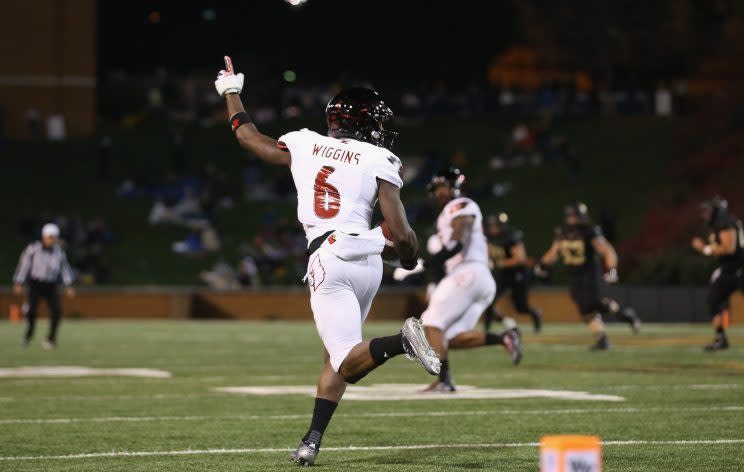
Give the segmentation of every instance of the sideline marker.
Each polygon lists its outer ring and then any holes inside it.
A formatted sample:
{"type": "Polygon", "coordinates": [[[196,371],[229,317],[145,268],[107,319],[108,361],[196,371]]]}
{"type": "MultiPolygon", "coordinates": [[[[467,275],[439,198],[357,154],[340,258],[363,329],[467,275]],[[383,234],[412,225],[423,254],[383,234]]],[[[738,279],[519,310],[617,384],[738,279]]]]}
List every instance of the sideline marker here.
{"type": "Polygon", "coordinates": [[[601,439],[597,436],[568,435],[542,436],[540,444],[540,472],[601,472],[602,468],[601,451],[601,439]]]}
{"type": "Polygon", "coordinates": [[[9,307],[9,321],[12,323],[17,323],[21,321],[21,308],[16,304],[11,304],[9,307]]]}

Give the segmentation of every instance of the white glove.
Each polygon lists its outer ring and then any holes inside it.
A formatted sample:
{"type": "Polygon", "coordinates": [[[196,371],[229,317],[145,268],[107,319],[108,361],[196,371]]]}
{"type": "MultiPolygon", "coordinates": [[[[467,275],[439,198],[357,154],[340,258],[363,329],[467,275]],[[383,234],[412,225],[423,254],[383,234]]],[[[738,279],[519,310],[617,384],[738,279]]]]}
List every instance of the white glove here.
{"type": "Polygon", "coordinates": [[[401,267],[396,268],[393,272],[393,276],[394,280],[398,281],[402,281],[409,276],[421,273],[424,271],[423,259],[419,258],[417,261],[417,265],[412,269],[408,270],[401,267]]]}
{"type": "Polygon", "coordinates": [[[234,72],[232,62],[229,56],[224,56],[225,65],[225,69],[220,71],[215,82],[215,87],[219,95],[224,96],[230,93],[235,93],[240,94],[242,90],[244,82],[244,75],[240,73],[236,75],[234,72]]]}
{"type": "Polygon", "coordinates": [[[608,284],[612,284],[617,283],[619,279],[617,271],[615,268],[612,268],[607,271],[603,276],[604,281],[608,284]]]}
{"type": "Polygon", "coordinates": [[[438,253],[443,249],[443,245],[441,239],[438,234],[434,234],[429,237],[427,241],[427,252],[431,255],[438,253]]]}

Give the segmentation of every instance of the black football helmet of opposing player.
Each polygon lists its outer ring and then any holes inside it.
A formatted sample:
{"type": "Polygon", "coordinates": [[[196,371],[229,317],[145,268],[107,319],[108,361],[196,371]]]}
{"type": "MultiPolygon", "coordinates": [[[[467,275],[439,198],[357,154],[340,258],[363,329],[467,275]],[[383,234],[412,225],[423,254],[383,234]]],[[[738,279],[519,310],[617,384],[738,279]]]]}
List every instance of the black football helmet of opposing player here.
{"type": "MultiPolygon", "coordinates": [[[[507,213],[505,212],[500,212],[495,215],[492,215],[495,219],[496,224],[499,224],[505,226],[507,225],[509,221],[509,217],[507,213]]],[[[492,217],[489,217],[489,221],[490,219],[492,217]]]]}
{"type": "Polygon", "coordinates": [[[705,223],[711,226],[714,226],[724,223],[728,217],[728,204],[727,200],[719,196],[717,196],[709,200],[704,202],[700,205],[701,217],[705,223]]]}
{"type": "Polygon", "coordinates": [[[591,223],[591,219],[590,217],[588,208],[586,204],[580,201],[577,201],[570,204],[565,207],[564,213],[567,218],[571,216],[575,217],[580,225],[587,225],[591,223]]]}
{"type": "Polygon", "coordinates": [[[492,236],[496,237],[500,236],[503,232],[509,228],[509,217],[507,213],[503,212],[498,212],[498,213],[489,215],[487,221],[487,232],[492,236]]]}
{"type": "Polygon", "coordinates": [[[433,176],[427,186],[427,191],[432,192],[440,185],[448,185],[453,191],[454,197],[459,197],[461,194],[461,187],[465,180],[465,175],[456,167],[451,166],[441,170],[433,176]]]}
{"type": "Polygon", "coordinates": [[[335,138],[349,138],[363,141],[391,150],[397,133],[386,129],[384,124],[392,120],[393,112],[384,102],[377,92],[367,88],[359,87],[351,87],[343,90],[331,99],[325,109],[328,127],[328,135],[335,138]]]}

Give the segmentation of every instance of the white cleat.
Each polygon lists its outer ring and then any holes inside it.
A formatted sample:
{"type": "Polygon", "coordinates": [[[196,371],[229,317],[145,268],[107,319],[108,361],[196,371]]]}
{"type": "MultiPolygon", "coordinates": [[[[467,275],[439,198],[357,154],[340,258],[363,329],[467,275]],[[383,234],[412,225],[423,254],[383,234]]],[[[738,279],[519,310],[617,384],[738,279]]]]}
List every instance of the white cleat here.
{"type": "Polygon", "coordinates": [[[438,375],[441,368],[441,363],[435,352],[428,342],[422,325],[420,321],[413,317],[409,317],[405,322],[402,329],[403,345],[407,358],[413,360],[418,360],[428,373],[432,375],[438,375]]]}
{"type": "Polygon", "coordinates": [[[290,461],[300,466],[312,466],[315,462],[319,451],[314,443],[308,443],[301,441],[297,449],[290,454],[290,461]]]}
{"type": "Polygon", "coordinates": [[[642,322],[640,318],[636,316],[633,320],[631,325],[631,329],[633,334],[640,334],[642,322]]]}

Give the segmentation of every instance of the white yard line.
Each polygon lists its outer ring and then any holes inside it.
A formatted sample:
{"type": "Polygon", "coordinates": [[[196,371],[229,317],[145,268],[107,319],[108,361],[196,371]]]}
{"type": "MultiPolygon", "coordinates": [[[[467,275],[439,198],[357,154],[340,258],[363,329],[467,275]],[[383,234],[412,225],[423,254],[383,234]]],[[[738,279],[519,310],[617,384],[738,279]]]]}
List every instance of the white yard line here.
{"type": "MultiPolygon", "coordinates": [[[[565,386],[560,388],[567,390],[589,390],[594,391],[617,390],[624,390],[669,389],[676,390],[680,389],[691,390],[717,390],[744,389],[744,383],[732,384],[646,384],[624,385],[593,385],[571,386],[565,386]]],[[[484,372],[480,373],[468,373],[460,374],[457,378],[470,379],[477,379],[492,378],[503,379],[507,378],[512,379],[519,377],[509,374],[504,374],[497,372],[484,372]]],[[[537,386],[525,386],[519,388],[540,388],[537,386]]],[[[594,374],[585,376],[590,378],[594,374]]]]}
{"type": "MultiPolygon", "coordinates": [[[[352,414],[345,414],[340,418],[435,417],[467,416],[512,415],[590,414],[598,414],[615,413],[619,414],[661,412],[744,412],[744,405],[731,405],[727,406],[699,407],[658,407],[642,408],[628,407],[624,408],[556,409],[503,409],[485,410],[410,412],[375,412],[352,414]]],[[[310,418],[311,414],[295,414],[293,415],[248,415],[214,416],[199,415],[183,416],[129,416],[62,418],[12,418],[0,419],[0,424],[65,424],[86,423],[180,421],[268,421],[297,420],[310,418]]]]}
{"type": "MultiPolygon", "coordinates": [[[[141,400],[145,399],[154,400],[187,399],[192,399],[222,396],[227,394],[216,392],[206,392],[202,393],[185,394],[173,393],[145,394],[103,395],[75,395],[71,394],[53,395],[42,395],[6,396],[0,397],[0,402],[23,401],[54,400],[104,401],[109,400],[141,400]]],[[[613,385],[576,387],[572,389],[581,390],[603,391],[612,390],[673,390],[727,390],[744,389],[744,384],[663,384],[661,385],[613,385]]],[[[573,387],[565,387],[570,390],[573,387]]],[[[0,385],[4,384],[0,380],[0,385]]]]}
{"type": "Polygon", "coordinates": [[[87,423],[141,422],[174,421],[205,421],[216,420],[223,421],[230,420],[239,421],[262,420],[282,420],[305,419],[310,418],[311,414],[298,414],[296,415],[245,415],[223,416],[143,416],[121,417],[101,417],[79,418],[52,418],[24,419],[18,418],[0,419],[0,425],[5,424],[64,424],[87,423]]]}
{"type": "MultiPolygon", "coordinates": [[[[610,385],[603,387],[596,387],[611,390],[637,390],[650,389],[655,390],[659,389],[686,390],[720,390],[739,389],[744,388],[744,384],[669,384],[665,385],[618,385],[614,386],[610,385]]],[[[587,388],[594,388],[592,387],[584,387],[587,388]]]]}
{"type": "MultiPolygon", "coordinates": [[[[459,385],[456,392],[446,395],[422,395],[420,391],[422,386],[418,384],[373,384],[368,386],[349,386],[344,395],[345,401],[455,401],[479,399],[509,399],[542,398],[566,400],[614,402],[622,402],[625,398],[615,395],[595,394],[582,391],[550,390],[542,389],[498,389],[477,387],[468,385],[459,385]]],[[[273,385],[260,386],[246,386],[220,387],[212,389],[219,392],[243,395],[269,396],[274,395],[301,395],[315,397],[317,388],[313,385],[277,386],[273,385]]]]}
{"type": "MultiPolygon", "coordinates": [[[[117,451],[90,453],[80,453],[64,455],[12,456],[0,456],[0,461],[59,460],[74,459],[129,457],[196,455],[244,454],[261,453],[273,453],[288,452],[292,449],[280,448],[238,448],[234,449],[194,449],[163,451],[117,451]]],[[[505,448],[537,447],[540,443],[534,442],[525,442],[521,443],[480,443],[446,444],[399,445],[391,446],[357,446],[327,447],[323,448],[323,452],[370,451],[383,451],[437,449],[505,448]]],[[[677,446],[704,445],[744,444],[744,439],[702,439],[698,440],[674,440],[666,441],[644,440],[629,440],[603,441],[603,446],[652,445],[677,446]]]]}
{"type": "Polygon", "coordinates": [[[35,402],[39,400],[70,400],[89,401],[130,400],[161,400],[184,399],[195,399],[224,396],[219,393],[207,393],[181,394],[177,393],[143,394],[104,395],[79,395],[73,394],[51,395],[30,395],[11,397],[6,397],[8,401],[26,401],[35,402]]]}
{"type": "Polygon", "coordinates": [[[16,367],[0,368],[0,378],[68,378],[113,376],[122,377],[167,378],[171,378],[171,373],[167,371],[147,368],[96,368],[84,366],[20,366],[16,367]]]}

